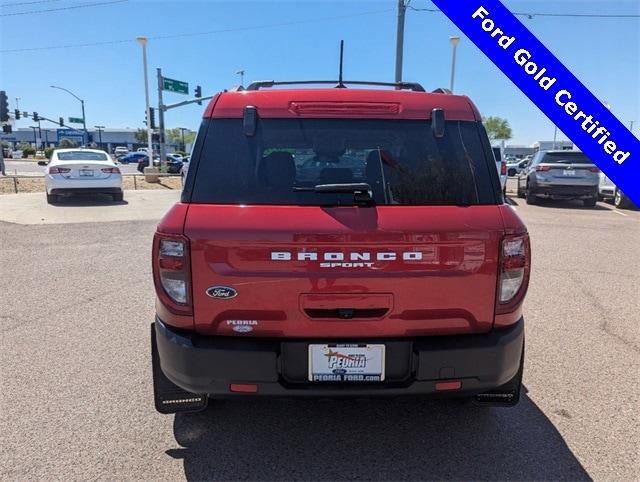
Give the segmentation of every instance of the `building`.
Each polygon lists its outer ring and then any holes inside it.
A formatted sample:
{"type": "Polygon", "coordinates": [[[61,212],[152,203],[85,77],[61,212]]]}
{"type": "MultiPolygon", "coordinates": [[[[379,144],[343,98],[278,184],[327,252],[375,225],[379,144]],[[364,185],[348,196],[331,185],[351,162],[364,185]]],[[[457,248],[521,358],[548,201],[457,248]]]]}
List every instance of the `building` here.
{"type": "MultiPolygon", "coordinates": [[[[47,147],[57,147],[61,139],[68,139],[79,145],[83,145],[83,130],[72,128],[34,128],[19,128],[8,134],[0,134],[0,140],[9,145],[13,150],[18,144],[25,143],[40,149],[47,147]]],[[[141,143],[134,137],[139,129],[121,128],[113,128],[97,129],[93,128],[88,130],[89,143],[95,143],[98,147],[112,153],[119,146],[123,146],[131,150],[147,146],[146,140],[141,143]]],[[[167,151],[179,150],[182,146],[178,144],[171,144],[167,143],[167,151]]]]}
{"type": "Polygon", "coordinates": [[[520,159],[529,155],[533,155],[541,150],[574,150],[574,144],[568,140],[562,140],[560,141],[537,141],[529,146],[519,145],[507,145],[504,149],[505,156],[514,156],[519,159],[520,159]]]}

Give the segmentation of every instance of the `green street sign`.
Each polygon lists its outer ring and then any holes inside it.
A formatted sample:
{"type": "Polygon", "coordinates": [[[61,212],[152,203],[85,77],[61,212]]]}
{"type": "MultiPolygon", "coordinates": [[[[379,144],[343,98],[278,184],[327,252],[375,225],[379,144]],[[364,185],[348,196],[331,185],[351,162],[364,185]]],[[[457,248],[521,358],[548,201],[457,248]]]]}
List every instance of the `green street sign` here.
{"type": "Polygon", "coordinates": [[[167,78],[163,76],[163,90],[174,92],[182,94],[188,94],[189,92],[188,83],[181,81],[167,78]]]}
{"type": "Polygon", "coordinates": [[[74,123],[81,124],[85,121],[84,120],[83,118],[69,117],[68,119],[69,123],[74,123]]]}

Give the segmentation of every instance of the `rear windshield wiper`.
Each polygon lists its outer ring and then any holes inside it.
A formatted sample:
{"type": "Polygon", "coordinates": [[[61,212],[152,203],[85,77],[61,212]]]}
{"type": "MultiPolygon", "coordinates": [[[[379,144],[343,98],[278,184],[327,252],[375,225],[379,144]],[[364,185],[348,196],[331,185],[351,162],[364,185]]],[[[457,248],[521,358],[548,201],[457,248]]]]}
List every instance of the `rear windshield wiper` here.
{"type": "Polygon", "coordinates": [[[372,189],[370,185],[366,183],[339,183],[337,184],[320,184],[313,187],[294,187],[293,190],[297,192],[302,191],[320,193],[354,193],[354,203],[358,205],[368,205],[375,204],[375,202],[370,194],[372,189]]]}

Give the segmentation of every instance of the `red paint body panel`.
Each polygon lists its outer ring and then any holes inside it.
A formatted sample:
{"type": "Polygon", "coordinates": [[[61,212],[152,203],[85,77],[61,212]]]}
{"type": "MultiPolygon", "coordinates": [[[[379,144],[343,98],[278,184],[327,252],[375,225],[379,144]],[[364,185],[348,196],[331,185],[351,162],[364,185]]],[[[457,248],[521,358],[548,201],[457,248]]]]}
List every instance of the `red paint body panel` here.
{"type": "Polygon", "coordinates": [[[486,332],[493,327],[499,248],[504,228],[499,206],[381,206],[376,208],[295,206],[243,206],[190,204],[183,233],[190,239],[195,330],[203,334],[236,335],[231,320],[257,320],[252,331],[241,336],[314,337],[403,337],[486,332]],[[387,309],[383,317],[344,319],[311,318],[304,309],[387,309]],[[373,260],[370,266],[358,267],[342,266],[323,268],[319,265],[327,253],[332,260],[341,253],[347,260],[353,252],[369,254],[373,260]],[[239,296],[227,300],[213,299],[206,294],[207,288],[217,285],[232,286],[239,296]],[[298,252],[316,253],[319,261],[295,259],[298,252]],[[272,252],[291,253],[293,260],[272,260],[272,252]],[[396,260],[377,259],[381,252],[383,258],[396,254],[396,260]]]}
{"type": "Polygon", "coordinates": [[[398,90],[340,89],[283,89],[229,92],[219,94],[211,100],[204,114],[204,118],[242,118],[244,106],[255,106],[262,118],[295,118],[299,117],[320,118],[403,119],[430,119],[432,109],[437,108],[445,109],[445,120],[475,121],[481,119],[478,110],[468,97],[447,94],[418,92],[398,90]]]}

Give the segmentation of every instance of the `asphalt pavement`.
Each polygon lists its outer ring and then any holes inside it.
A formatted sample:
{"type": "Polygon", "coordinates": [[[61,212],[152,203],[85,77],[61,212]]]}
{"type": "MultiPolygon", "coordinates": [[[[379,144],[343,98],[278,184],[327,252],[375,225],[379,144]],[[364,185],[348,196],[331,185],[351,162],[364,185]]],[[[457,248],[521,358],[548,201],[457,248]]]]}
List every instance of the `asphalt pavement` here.
{"type": "Polygon", "coordinates": [[[530,288],[525,307],[527,348],[524,381],[527,393],[519,405],[513,409],[485,408],[451,402],[415,399],[327,401],[214,401],[204,413],[163,417],[153,410],[148,328],[154,314],[154,294],[150,268],[150,244],[156,220],[34,225],[0,223],[1,308],[0,365],[0,480],[45,479],[395,479],[639,480],[640,353],[640,211],[617,211],[601,202],[596,209],[585,209],[578,203],[529,206],[516,198],[516,208],[531,232],[533,265],[530,288]]]}

